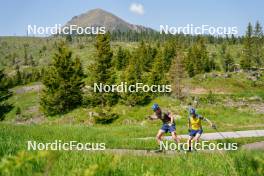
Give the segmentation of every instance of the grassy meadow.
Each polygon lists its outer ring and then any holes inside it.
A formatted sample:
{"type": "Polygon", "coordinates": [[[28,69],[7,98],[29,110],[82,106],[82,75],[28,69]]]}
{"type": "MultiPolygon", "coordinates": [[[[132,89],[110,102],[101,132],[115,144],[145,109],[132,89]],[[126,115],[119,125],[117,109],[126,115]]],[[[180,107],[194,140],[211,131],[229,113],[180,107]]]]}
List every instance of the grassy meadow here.
{"type": "MultiPolygon", "coordinates": [[[[138,175],[150,176],[169,175],[198,175],[203,175],[262,176],[264,172],[264,155],[263,150],[242,150],[241,145],[264,140],[264,137],[243,138],[211,141],[215,143],[220,142],[236,142],[240,145],[237,151],[207,153],[207,152],[179,153],[172,155],[159,154],[142,156],[130,154],[119,154],[107,152],[67,151],[27,151],[27,141],[32,140],[43,143],[58,140],[65,142],[71,141],[101,143],[105,143],[107,149],[154,150],[157,146],[155,139],[141,140],[136,138],[155,137],[157,132],[161,125],[161,121],[150,121],[145,118],[153,113],[151,107],[153,103],[158,103],[161,108],[170,110],[176,117],[176,133],[181,134],[187,134],[188,103],[195,98],[200,99],[197,108],[198,113],[208,118],[216,124],[219,131],[251,130],[264,128],[264,74],[256,82],[248,79],[249,74],[242,72],[228,73],[229,77],[225,77],[225,73],[216,70],[209,73],[197,75],[191,78],[185,78],[183,81],[185,85],[184,93],[188,94],[188,98],[182,101],[172,96],[159,96],[144,105],[129,106],[119,103],[111,107],[111,112],[118,114],[118,118],[110,124],[104,125],[96,124],[90,113],[96,111],[95,107],[82,105],[67,113],[52,116],[44,115],[40,105],[40,96],[43,86],[40,80],[9,88],[14,94],[6,101],[14,106],[12,110],[6,114],[5,120],[0,123],[0,176],[41,175],[73,175],[88,176],[115,175],[119,176],[138,175]]],[[[55,51],[54,47],[59,39],[55,37],[44,38],[32,37],[0,37],[1,44],[0,51],[1,55],[0,68],[4,68],[8,76],[14,75],[16,69],[10,60],[13,56],[7,55],[16,53],[15,60],[16,64],[20,65],[24,52],[24,43],[28,44],[27,49],[37,63],[37,70],[49,65],[55,51]]],[[[73,42],[70,47],[74,55],[79,57],[82,62],[86,75],[89,64],[94,62],[94,55],[96,51],[94,45],[94,40],[88,37],[84,38],[80,37],[77,42],[73,42]]],[[[137,47],[138,42],[111,42],[111,46],[114,52],[121,46],[130,50],[137,47]]],[[[235,61],[237,62],[242,45],[231,45],[229,49],[235,61]]],[[[210,55],[219,50],[221,45],[213,44],[208,44],[208,50],[210,55]]],[[[204,122],[204,133],[216,131],[204,122]]],[[[21,66],[20,70],[27,70],[31,66],[21,66]]],[[[217,63],[221,63],[221,59],[218,55],[215,59],[217,63]]]]}

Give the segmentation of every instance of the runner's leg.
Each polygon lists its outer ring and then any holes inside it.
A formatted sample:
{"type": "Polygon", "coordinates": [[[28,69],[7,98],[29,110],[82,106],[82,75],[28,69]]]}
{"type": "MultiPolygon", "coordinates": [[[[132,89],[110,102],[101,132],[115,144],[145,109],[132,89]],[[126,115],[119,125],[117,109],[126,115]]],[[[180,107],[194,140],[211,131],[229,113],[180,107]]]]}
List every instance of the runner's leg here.
{"type": "Polygon", "coordinates": [[[176,143],[180,143],[180,139],[177,135],[175,131],[173,131],[172,133],[171,131],[172,138],[176,143]]]}
{"type": "Polygon", "coordinates": [[[189,151],[191,151],[192,145],[192,140],[194,137],[193,136],[189,136],[188,143],[189,151]]]}
{"type": "Polygon", "coordinates": [[[201,134],[199,133],[197,133],[194,138],[194,143],[195,143],[194,145],[195,147],[198,142],[199,144],[199,141],[201,134]]]}
{"type": "Polygon", "coordinates": [[[157,134],[156,137],[156,139],[159,146],[161,141],[162,141],[162,137],[165,132],[164,131],[160,129],[157,134]]]}
{"type": "Polygon", "coordinates": [[[198,143],[201,136],[200,132],[199,134],[198,132],[193,139],[196,143],[198,143]]]}

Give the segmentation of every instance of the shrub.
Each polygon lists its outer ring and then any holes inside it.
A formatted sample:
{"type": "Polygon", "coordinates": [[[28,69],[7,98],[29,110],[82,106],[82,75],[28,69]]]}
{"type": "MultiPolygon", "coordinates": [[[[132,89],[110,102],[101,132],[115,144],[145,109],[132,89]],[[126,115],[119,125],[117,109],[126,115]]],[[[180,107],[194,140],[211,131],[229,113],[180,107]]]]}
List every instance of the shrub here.
{"type": "Polygon", "coordinates": [[[110,110],[106,108],[104,109],[97,109],[96,116],[95,114],[94,119],[95,123],[100,124],[109,124],[111,123],[119,117],[118,114],[110,112],[110,110]]]}
{"type": "Polygon", "coordinates": [[[20,151],[22,152],[19,152],[15,155],[11,156],[7,156],[3,157],[0,163],[0,176],[19,175],[32,175],[43,174],[45,171],[45,167],[47,163],[49,157],[49,153],[45,151],[42,151],[35,154],[36,153],[31,153],[24,151],[20,151]]]}

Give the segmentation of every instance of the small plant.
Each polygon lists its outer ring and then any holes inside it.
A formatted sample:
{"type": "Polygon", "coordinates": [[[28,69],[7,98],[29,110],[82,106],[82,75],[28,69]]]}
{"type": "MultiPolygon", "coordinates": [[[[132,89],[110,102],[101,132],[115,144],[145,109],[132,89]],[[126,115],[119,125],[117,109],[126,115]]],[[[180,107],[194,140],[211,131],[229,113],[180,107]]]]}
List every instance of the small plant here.
{"type": "Polygon", "coordinates": [[[211,90],[210,90],[206,98],[207,99],[207,103],[214,104],[216,100],[215,96],[212,92],[211,90]]]}
{"type": "Polygon", "coordinates": [[[21,108],[19,107],[17,107],[16,111],[16,115],[19,116],[21,115],[21,108]]]}
{"type": "Polygon", "coordinates": [[[17,155],[7,156],[3,157],[0,163],[0,176],[19,175],[40,175],[44,173],[49,156],[49,153],[45,151],[41,151],[37,153],[30,153],[25,151],[21,151],[16,154],[17,155]]]}
{"type": "Polygon", "coordinates": [[[95,123],[100,124],[109,124],[111,123],[119,117],[118,114],[114,113],[113,113],[107,108],[103,109],[99,109],[98,107],[95,117],[94,115],[94,119],[95,123]]]}

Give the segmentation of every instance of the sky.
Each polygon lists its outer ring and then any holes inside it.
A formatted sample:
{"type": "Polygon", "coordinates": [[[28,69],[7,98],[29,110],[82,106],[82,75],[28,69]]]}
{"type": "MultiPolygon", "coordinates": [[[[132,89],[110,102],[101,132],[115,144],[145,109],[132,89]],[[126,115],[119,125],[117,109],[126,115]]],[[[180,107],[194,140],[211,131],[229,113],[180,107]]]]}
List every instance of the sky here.
{"type": "Polygon", "coordinates": [[[258,20],[264,26],[264,13],[263,9],[264,5],[264,1],[260,0],[175,0],[139,0],[135,1],[131,0],[0,0],[0,36],[26,35],[27,25],[48,26],[53,26],[56,24],[61,24],[63,25],[74,16],[84,13],[91,9],[100,8],[110,12],[118,16],[129,23],[143,25],[154,29],[159,30],[160,25],[178,26],[185,26],[188,24],[192,24],[196,26],[204,25],[229,27],[236,26],[240,35],[244,33],[248,22],[254,23],[258,20]]]}

